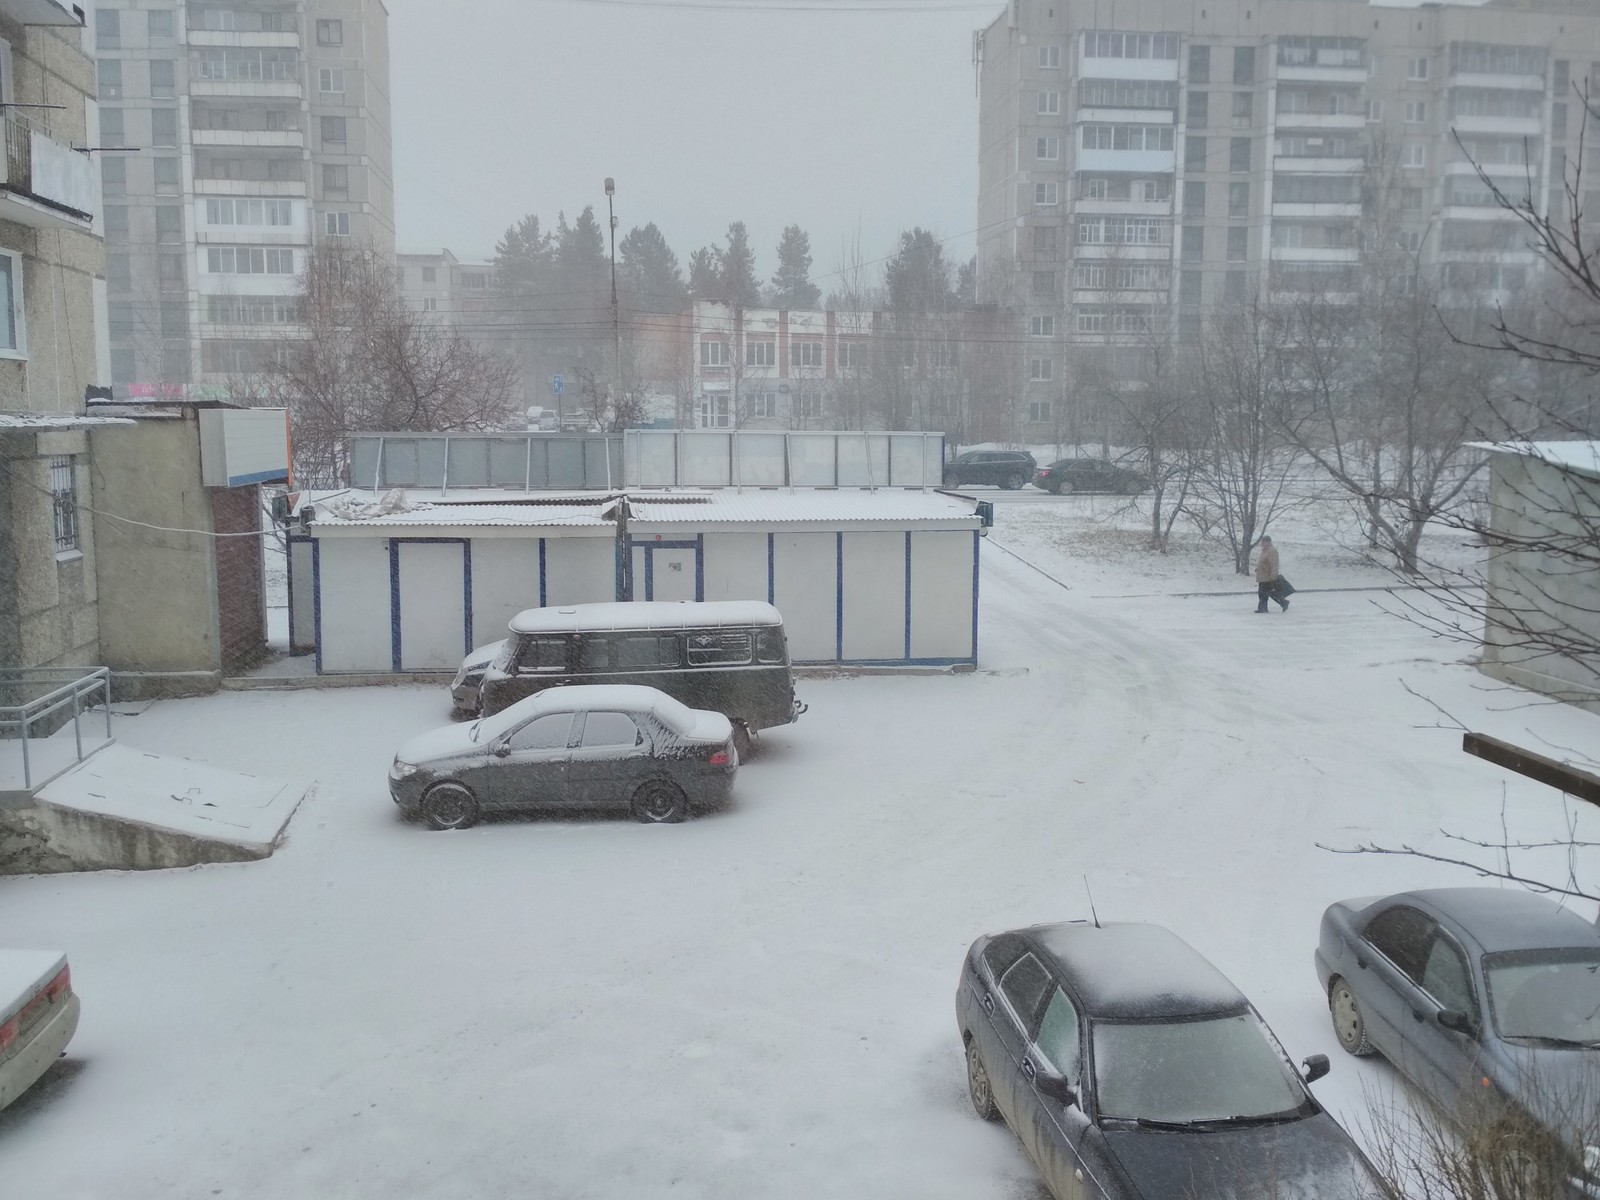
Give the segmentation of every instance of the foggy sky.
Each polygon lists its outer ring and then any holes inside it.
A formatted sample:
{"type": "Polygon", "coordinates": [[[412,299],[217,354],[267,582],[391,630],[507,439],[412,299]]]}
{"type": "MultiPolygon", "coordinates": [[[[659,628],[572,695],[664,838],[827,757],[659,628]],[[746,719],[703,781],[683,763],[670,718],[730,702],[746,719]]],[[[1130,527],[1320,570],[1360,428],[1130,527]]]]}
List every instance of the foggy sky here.
{"type": "MultiPolygon", "coordinates": [[[[615,176],[619,237],[633,226],[655,220],[685,267],[692,249],[722,238],[730,220],[747,222],[763,282],[775,270],[775,247],[784,225],[798,222],[812,238],[813,276],[826,293],[846,242],[859,237],[864,258],[887,255],[900,231],[920,224],[945,236],[952,261],[966,261],[976,245],[976,105],[970,35],[1003,9],[999,0],[954,11],[863,13],[772,12],[772,0],[747,0],[745,11],[646,8],[564,0],[388,0],[398,243],[402,251],[449,248],[462,258],[488,256],[507,225],[531,211],[553,227],[558,209],[572,216],[590,203],[605,224],[604,176],[615,176]]],[[[962,0],[920,0],[927,8],[949,8],[962,0]]],[[[899,6],[919,0],[874,0],[899,6]]]]}

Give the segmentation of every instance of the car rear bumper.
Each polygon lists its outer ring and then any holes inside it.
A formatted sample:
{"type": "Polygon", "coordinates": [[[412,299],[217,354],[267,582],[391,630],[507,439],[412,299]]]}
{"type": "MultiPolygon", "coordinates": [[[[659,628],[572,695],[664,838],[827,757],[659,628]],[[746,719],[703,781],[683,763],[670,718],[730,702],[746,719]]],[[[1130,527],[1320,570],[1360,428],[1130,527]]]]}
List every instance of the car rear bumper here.
{"type": "Polygon", "coordinates": [[[75,1032],[79,1020],[80,1002],[77,994],[73,993],[48,1022],[37,1029],[20,1051],[0,1067],[0,1109],[5,1108],[47,1071],[65,1049],[75,1032]]]}

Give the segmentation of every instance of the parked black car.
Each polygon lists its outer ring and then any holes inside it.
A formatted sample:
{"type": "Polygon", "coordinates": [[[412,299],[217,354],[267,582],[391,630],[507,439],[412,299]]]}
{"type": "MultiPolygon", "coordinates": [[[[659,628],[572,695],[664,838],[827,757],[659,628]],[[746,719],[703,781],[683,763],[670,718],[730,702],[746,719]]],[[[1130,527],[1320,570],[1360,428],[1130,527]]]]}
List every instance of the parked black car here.
{"type": "Polygon", "coordinates": [[[481,688],[484,676],[491,663],[502,653],[505,644],[504,640],[476,648],[466,656],[451,683],[452,711],[455,716],[475,716],[480,712],[481,688]]]}
{"type": "Polygon", "coordinates": [[[1070,923],[1037,926],[980,938],[969,948],[955,999],[972,1104],[981,1117],[1007,1119],[1057,1200],[1193,1200],[1264,1195],[1346,1200],[1378,1195],[1376,1176],[1361,1151],[1304,1086],[1329,1070],[1326,1055],[1310,1056],[1299,1074],[1245,996],[1206,959],[1171,932],[1155,925],[1070,923]]]}
{"type": "Polygon", "coordinates": [[[1056,461],[1036,472],[1033,479],[1034,486],[1055,494],[1078,492],[1106,492],[1122,494],[1135,494],[1148,490],[1150,486],[1149,480],[1141,474],[1105,460],[1092,458],[1070,458],[1056,461]]]}
{"type": "Polygon", "coordinates": [[[1520,1173],[1532,1176],[1526,1195],[1600,1197],[1600,929],[1538,894],[1490,888],[1451,888],[1345,901],[1329,906],[1322,919],[1315,964],[1341,1045],[1352,1054],[1379,1052],[1446,1114],[1471,1127],[1502,1123],[1515,1134],[1520,1173]]]}
{"type": "Polygon", "coordinates": [[[944,467],[943,481],[946,486],[994,485],[1010,490],[1020,489],[1033,475],[1037,468],[1036,459],[1027,451],[969,451],[958,456],[944,467]]]}
{"type": "Polygon", "coordinates": [[[714,806],[728,797],[738,764],[731,722],[719,713],[689,708],[654,688],[628,685],[579,686],[551,688],[468,725],[452,725],[417,736],[400,747],[388,775],[392,798],[407,815],[421,815],[434,830],[470,827],[485,811],[558,805],[628,804],[639,821],[680,822],[692,809],[714,806]]]}

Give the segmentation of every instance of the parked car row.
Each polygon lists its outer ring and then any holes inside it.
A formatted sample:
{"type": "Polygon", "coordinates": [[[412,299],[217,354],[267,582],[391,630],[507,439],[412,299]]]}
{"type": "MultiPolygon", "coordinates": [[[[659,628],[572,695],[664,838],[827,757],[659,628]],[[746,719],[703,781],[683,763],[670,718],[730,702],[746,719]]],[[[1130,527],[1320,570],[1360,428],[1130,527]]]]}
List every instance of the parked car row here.
{"type": "MultiPolygon", "coordinates": [[[[1074,922],[1024,928],[978,938],[967,952],[957,989],[956,1012],[972,1105],[980,1117],[1007,1121],[1057,1200],[1273,1195],[1352,1199],[1390,1194],[1370,1162],[1306,1087],[1330,1069],[1326,1055],[1311,1055],[1297,1071],[1250,1002],[1220,971],[1174,934],[1155,925],[1074,922]]],[[[1500,1196],[1600,1198],[1600,929],[1539,896],[1485,888],[1425,891],[1336,903],[1324,915],[1315,963],[1340,1044],[1352,1054],[1382,1053],[1434,1106],[1464,1127],[1515,1132],[1506,1161],[1513,1185],[1500,1196]]]]}
{"type": "Polygon", "coordinates": [[[943,483],[950,487],[989,485],[1015,491],[1031,481],[1034,486],[1053,494],[1100,492],[1131,495],[1150,490],[1150,481],[1142,473],[1103,459],[1088,457],[1062,458],[1040,468],[1033,455],[1026,451],[967,451],[944,466],[943,483]]]}
{"type": "Polygon", "coordinates": [[[389,771],[390,796],[402,811],[439,830],[464,828],[494,810],[626,804],[641,822],[673,822],[726,801],[740,762],[750,756],[758,731],[791,722],[805,711],[794,695],[792,671],[781,616],[770,604],[733,602],[648,602],[596,604],[526,610],[512,619],[507,640],[469,653],[450,686],[454,712],[481,714],[476,721],[426,732],[401,746],[389,771]]]}

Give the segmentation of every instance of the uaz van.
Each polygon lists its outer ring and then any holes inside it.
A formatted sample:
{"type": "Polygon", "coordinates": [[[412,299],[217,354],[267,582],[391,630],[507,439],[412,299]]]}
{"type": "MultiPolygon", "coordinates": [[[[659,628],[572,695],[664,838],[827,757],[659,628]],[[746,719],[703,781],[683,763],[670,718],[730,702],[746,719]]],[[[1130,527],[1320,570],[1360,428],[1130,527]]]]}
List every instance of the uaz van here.
{"type": "Polygon", "coordinates": [[[793,722],[806,709],[796,700],[782,617],[773,606],[760,602],[725,601],[721,602],[616,602],[523,610],[509,623],[510,636],[484,673],[479,694],[481,714],[489,715],[545,688],[567,684],[639,684],[657,688],[690,707],[724,713],[734,725],[736,746],[742,758],[749,752],[752,736],[760,730],[793,722]]]}

